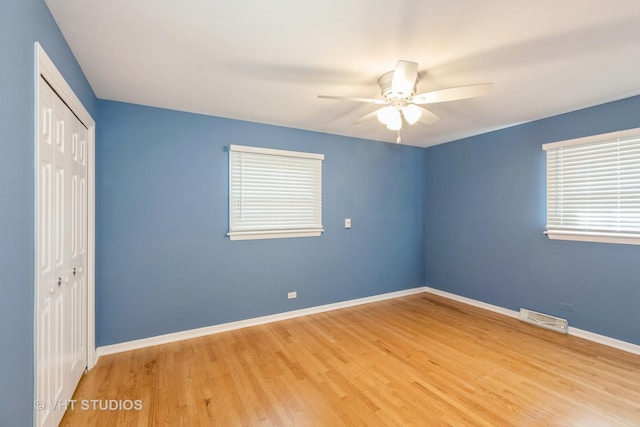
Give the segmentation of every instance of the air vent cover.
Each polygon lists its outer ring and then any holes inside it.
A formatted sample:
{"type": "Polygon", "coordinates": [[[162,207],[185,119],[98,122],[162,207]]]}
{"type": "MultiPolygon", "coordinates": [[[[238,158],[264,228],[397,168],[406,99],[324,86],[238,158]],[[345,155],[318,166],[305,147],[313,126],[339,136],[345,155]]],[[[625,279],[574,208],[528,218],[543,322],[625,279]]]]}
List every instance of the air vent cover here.
{"type": "Polygon", "coordinates": [[[519,315],[519,320],[544,328],[565,334],[568,332],[568,320],[549,315],[522,308],[521,307],[519,315]]]}

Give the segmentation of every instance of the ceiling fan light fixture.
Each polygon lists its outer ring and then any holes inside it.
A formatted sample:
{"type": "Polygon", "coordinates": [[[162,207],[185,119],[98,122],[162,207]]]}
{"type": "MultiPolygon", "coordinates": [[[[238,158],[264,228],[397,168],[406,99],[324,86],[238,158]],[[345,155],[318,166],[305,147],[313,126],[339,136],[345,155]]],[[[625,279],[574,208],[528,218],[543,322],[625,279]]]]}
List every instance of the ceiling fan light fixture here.
{"type": "Polygon", "coordinates": [[[402,113],[405,119],[410,126],[414,124],[422,117],[422,112],[420,108],[413,104],[409,104],[401,108],[402,113]]]}
{"type": "Polygon", "coordinates": [[[380,123],[387,125],[389,123],[397,117],[399,117],[399,114],[396,108],[392,106],[388,106],[378,110],[376,115],[380,123]]]}
{"type": "Polygon", "coordinates": [[[389,130],[396,131],[400,130],[402,127],[402,119],[398,110],[396,110],[396,115],[392,117],[386,125],[389,130]]]}

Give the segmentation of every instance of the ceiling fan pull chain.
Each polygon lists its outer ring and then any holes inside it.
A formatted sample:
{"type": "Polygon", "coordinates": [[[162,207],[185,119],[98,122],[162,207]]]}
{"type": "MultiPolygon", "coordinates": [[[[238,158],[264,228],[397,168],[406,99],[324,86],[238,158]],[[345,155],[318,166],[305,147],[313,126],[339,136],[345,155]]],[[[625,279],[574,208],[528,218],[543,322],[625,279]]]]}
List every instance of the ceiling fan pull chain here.
{"type": "Polygon", "coordinates": [[[402,143],[401,142],[400,130],[397,130],[397,136],[396,143],[398,144],[402,143]]]}

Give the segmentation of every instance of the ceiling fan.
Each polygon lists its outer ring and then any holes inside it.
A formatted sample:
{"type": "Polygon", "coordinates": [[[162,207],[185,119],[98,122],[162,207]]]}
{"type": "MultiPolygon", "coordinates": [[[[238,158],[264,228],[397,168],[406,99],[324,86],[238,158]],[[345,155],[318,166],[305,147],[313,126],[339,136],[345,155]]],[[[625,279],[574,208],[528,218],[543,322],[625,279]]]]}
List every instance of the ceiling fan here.
{"type": "Polygon", "coordinates": [[[408,61],[400,60],[393,71],[389,71],[381,76],[378,81],[383,99],[342,96],[335,96],[319,95],[318,98],[368,103],[384,106],[363,118],[367,119],[375,115],[381,123],[391,130],[399,132],[397,142],[401,141],[399,133],[404,121],[411,126],[419,121],[425,124],[431,124],[438,121],[439,117],[420,105],[452,101],[475,97],[487,94],[492,88],[492,83],[470,85],[450,88],[415,94],[417,84],[420,78],[417,63],[408,61]]]}

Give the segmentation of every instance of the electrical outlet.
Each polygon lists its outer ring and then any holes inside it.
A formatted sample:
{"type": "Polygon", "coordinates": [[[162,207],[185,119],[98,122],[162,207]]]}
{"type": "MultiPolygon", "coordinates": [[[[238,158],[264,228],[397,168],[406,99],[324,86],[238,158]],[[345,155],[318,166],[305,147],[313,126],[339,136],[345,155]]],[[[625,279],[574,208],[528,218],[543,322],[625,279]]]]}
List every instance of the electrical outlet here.
{"type": "Polygon", "coordinates": [[[346,229],[350,229],[351,227],[351,218],[346,218],[344,221],[344,225],[346,229]]]}
{"type": "Polygon", "coordinates": [[[572,304],[566,303],[560,303],[560,310],[564,311],[571,312],[573,311],[573,307],[572,304]]]}
{"type": "Polygon", "coordinates": [[[297,298],[297,292],[295,291],[293,292],[289,292],[287,296],[289,300],[290,299],[294,299],[297,298]]]}

